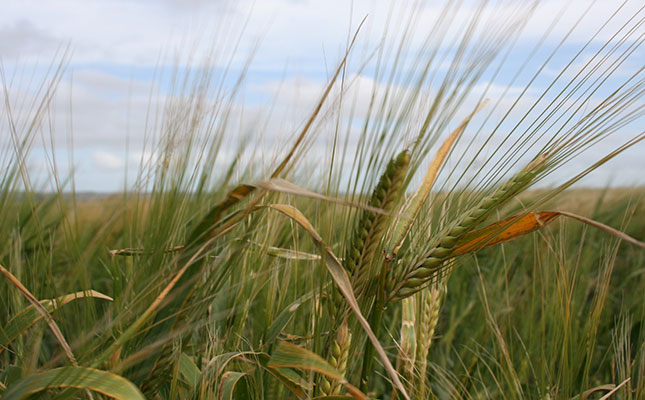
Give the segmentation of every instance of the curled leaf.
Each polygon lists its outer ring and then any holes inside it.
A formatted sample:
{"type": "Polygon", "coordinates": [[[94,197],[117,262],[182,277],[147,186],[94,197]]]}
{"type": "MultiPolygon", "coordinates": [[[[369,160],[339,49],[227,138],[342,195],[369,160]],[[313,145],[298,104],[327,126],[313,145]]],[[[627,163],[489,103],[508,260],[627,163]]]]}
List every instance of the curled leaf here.
{"type": "Polygon", "coordinates": [[[269,191],[273,191],[321,200],[362,209],[384,215],[389,215],[390,213],[380,208],[356,203],[342,199],[326,196],[303,188],[286,180],[278,178],[275,178],[270,180],[257,182],[249,185],[269,191]]]}
{"type": "Polygon", "coordinates": [[[74,356],[68,343],[64,337],[60,329],[49,313],[31,292],[10,272],[0,265],[0,273],[27,298],[27,299],[38,312],[46,321],[53,334],[60,344],[64,351],[67,357],[74,366],[78,366],[76,359],[74,356]]]}
{"type": "Polygon", "coordinates": [[[542,211],[512,217],[492,224],[478,230],[466,234],[461,242],[451,256],[457,256],[476,251],[515,239],[542,228],[546,226],[561,216],[571,218],[602,230],[630,243],[645,249],[645,244],[618,230],[594,220],[571,213],[558,211],[542,211]]]}
{"type": "Polygon", "coordinates": [[[220,385],[218,393],[218,400],[233,400],[236,386],[241,379],[247,375],[246,373],[234,371],[226,371],[221,378],[220,385]]]}

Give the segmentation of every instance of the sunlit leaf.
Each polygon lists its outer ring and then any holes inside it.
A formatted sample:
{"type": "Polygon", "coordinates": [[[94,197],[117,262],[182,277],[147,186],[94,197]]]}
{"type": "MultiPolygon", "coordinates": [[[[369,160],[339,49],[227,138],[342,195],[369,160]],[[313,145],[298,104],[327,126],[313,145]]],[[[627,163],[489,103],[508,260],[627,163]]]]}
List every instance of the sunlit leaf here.
{"type": "Polygon", "coordinates": [[[462,241],[453,253],[456,256],[489,247],[518,238],[545,226],[554,220],[560,215],[556,212],[545,211],[545,212],[530,213],[522,216],[516,216],[494,223],[483,228],[466,234],[462,241]]]}
{"type": "Polygon", "coordinates": [[[311,198],[339,204],[362,209],[384,215],[389,215],[388,212],[379,208],[352,202],[341,198],[334,198],[310,191],[283,179],[277,178],[266,181],[257,182],[250,185],[269,191],[274,191],[282,193],[291,194],[298,196],[311,198]]]}

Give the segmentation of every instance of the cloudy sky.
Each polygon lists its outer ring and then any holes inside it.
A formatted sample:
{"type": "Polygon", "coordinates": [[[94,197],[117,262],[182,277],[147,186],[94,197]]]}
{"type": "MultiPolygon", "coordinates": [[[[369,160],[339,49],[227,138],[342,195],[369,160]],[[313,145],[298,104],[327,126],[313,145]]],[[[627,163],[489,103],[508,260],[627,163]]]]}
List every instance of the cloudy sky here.
{"type": "MultiPolygon", "coordinates": [[[[53,150],[61,176],[67,174],[73,164],[78,191],[113,191],[122,189],[125,175],[135,175],[136,165],[147,151],[143,136],[155,134],[155,120],[170,97],[181,95],[181,77],[192,72],[194,77],[209,71],[212,82],[222,81],[225,88],[232,90],[240,73],[246,75],[240,95],[232,100],[238,135],[247,134],[267,152],[279,141],[277,132],[292,132],[310,111],[341,58],[351,35],[365,17],[347,73],[355,106],[354,116],[359,122],[375,89],[386,85],[382,78],[377,78],[374,63],[379,48],[390,48],[405,37],[401,71],[408,71],[436,45],[441,55],[453,54],[469,20],[478,12],[477,2],[464,1],[460,8],[444,8],[443,2],[427,2],[372,0],[260,0],[256,1],[194,0],[101,0],[17,1],[5,0],[0,15],[0,56],[6,96],[14,121],[27,120],[40,83],[52,74],[51,66],[64,59],[65,68],[46,118],[31,148],[30,166],[35,176],[46,169],[53,150]],[[442,20],[445,37],[441,42],[428,41],[441,15],[449,15],[449,21],[442,20]],[[254,124],[261,123],[263,133],[254,138],[254,124]]],[[[543,1],[523,20],[530,2],[493,1],[478,17],[488,22],[478,29],[493,31],[514,18],[521,22],[521,29],[515,27],[508,47],[497,49],[504,60],[496,74],[493,68],[483,73],[455,115],[455,124],[472,110],[483,95],[495,106],[484,129],[505,118],[510,127],[530,111],[532,106],[574,56],[580,53],[563,76],[575,81],[577,72],[597,66],[587,83],[605,79],[573,118],[578,119],[631,78],[631,85],[644,79],[645,52],[639,47],[645,34],[641,1],[598,1],[576,0],[567,2],[543,1]],[[520,98],[518,105],[507,116],[507,111],[520,98]]],[[[594,186],[645,184],[645,143],[640,143],[619,156],[581,183],[594,186]]],[[[632,95],[636,118],[628,125],[616,130],[614,136],[572,161],[569,168],[581,170],[608,151],[645,130],[642,95],[632,95]]],[[[9,143],[8,115],[5,111],[0,120],[2,144],[9,143]]],[[[436,62],[434,69],[450,71],[450,61],[436,62]]],[[[568,173],[565,169],[553,178],[562,181],[568,173]]],[[[404,78],[392,84],[402,89],[404,78]]],[[[313,146],[323,146],[326,139],[322,138],[313,146]]],[[[428,95],[437,91],[428,83],[428,95]]]]}

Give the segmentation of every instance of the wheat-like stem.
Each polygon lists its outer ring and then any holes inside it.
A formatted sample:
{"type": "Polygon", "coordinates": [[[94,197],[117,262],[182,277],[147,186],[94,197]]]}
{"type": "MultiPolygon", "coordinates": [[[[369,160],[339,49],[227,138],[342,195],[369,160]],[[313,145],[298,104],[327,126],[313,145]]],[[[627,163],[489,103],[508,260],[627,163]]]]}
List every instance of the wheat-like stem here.
{"type": "Polygon", "coordinates": [[[399,352],[399,368],[404,378],[409,384],[410,394],[414,393],[414,374],[415,360],[417,356],[417,341],[416,332],[417,296],[412,296],[402,300],[401,329],[401,338],[399,352]]]}

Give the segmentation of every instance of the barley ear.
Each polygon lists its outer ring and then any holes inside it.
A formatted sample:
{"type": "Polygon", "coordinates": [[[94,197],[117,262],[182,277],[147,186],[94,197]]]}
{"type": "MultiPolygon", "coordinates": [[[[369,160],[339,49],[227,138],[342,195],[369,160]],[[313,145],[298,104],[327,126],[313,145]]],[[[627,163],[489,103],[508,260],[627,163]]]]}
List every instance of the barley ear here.
{"type": "MultiPolygon", "coordinates": [[[[344,376],[346,371],[352,334],[349,331],[347,319],[344,319],[336,332],[335,337],[331,345],[328,358],[329,364],[335,368],[344,376]]],[[[338,381],[332,381],[323,375],[320,385],[320,391],[323,396],[328,396],[339,395],[343,386],[338,381]]]]}
{"type": "MultiPolygon", "coordinates": [[[[367,282],[380,271],[373,270],[373,264],[379,246],[387,228],[388,215],[378,214],[372,211],[364,210],[355,228],[354,234],[346,252],[345,265],[349,273],[353,278],[353,284],[358,294],[363,293],[367,282]]],[[[389,162],[385,170],[373,192],[369,205],[387,211],[391,211],[399,199],[401,190],[410,161],[410,153],[404,150],[389,162]]]]}
{"type": "Polygon", "coordinates": [[[414,297],[418,298],[421,303],[417,335],[417,348],[416,367],[418,374],[418,380],[415,386],[416,388],[415,397],[418,399],[427,399],[426,395],[427,387],[426,383],[427,367],[427,359],[433,336],[438,322],[442,299],[446,291],[446,286],[443,280],[433,285],[429,288],[418,293],[414,297]]]}
{"type": "MultiPolygon", "coordinates": [[[[370,210],[363,210],[361,215],[356,224],[346,252],[345,260],[343,264],[352,280],[353,289],[358,296],[364,293],[367,279],[374,274],[370,269],[382,238],[387,227],[388,215],[381,214],[370,210]]],[[[391,211],[400,197],[400,193],[410,160],[410,155],[407,150],[403,150],[395,157],[391,159],[373,192],[368,205],[385,211],[391,211]]],[[[328,309],[332,327],[337,326],[337,322],[343,319],[347,309],[344,299],[340,292],[335,287],[330,294],[329,308],[328,309]]]]}
{"type": "Polygon", "coordinates": [[[466,234],[474,229],[484,220],[508,201],[531,185],[537,175],[543,168],[548,158],[547,156],[538,156],[525,168],[489,195],[484,197],[479,203],[461,216],[444,230],[426,251],[409,262],[405,260],[402,278],[392,285],[390,292],[394,301],[407,297],[419,291],[429,282],[438,279],[438,273],[443,269],[445,261],[450,258],[460,239],[466,234]]]}

